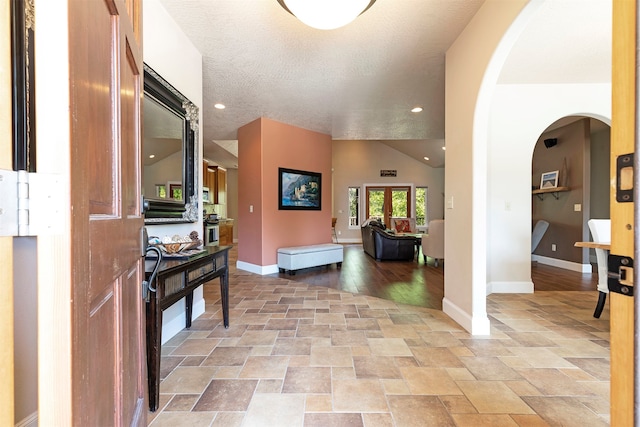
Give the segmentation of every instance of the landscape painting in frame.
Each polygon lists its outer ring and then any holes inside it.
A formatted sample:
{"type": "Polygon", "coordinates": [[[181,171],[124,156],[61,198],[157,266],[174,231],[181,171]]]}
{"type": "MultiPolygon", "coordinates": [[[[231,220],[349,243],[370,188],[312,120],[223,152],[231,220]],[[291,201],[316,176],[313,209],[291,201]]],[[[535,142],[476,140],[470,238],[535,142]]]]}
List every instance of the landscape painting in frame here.
{"type": "Polygon", "coordinates": [[[280,210],[321,210],[321,173],[297,170],[293,169],[279,168],[278,175],[279,207],[280,210]]]}

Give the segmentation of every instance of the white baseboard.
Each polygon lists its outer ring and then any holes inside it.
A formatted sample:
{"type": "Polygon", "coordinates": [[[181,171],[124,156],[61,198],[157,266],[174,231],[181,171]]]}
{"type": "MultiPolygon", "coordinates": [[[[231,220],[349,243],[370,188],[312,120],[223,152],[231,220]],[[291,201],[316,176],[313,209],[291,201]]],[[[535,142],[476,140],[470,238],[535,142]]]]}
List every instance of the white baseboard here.
{"type": "Polygon", "coordinates": [[[443,300],[443,312],[446,314],[474,336],[490,336],[490,322],[486,313],[482,315],[471,316],[448,299],[445,297],[443,300]]]}
{"type": "Polygon", "coordinates": [[[342,244],[346,244],[357,243],[362,244],[362,239],[360,238],[340,238],[339,236],[337,244],[338,243],[342,244]]]}
{"type": "Polygon", "coordinates": [[[532,261],[536,261],[543,264],[565,269],[582,273],[592,273],[592,268],[591,264],[582,264],[559,259],[541,256],[532,254],[531,257],[532,261]]]}
{"type": "Polygon", "coordinates": [[[534,286],[533,282],[529,281],[517,282],[497,281],[487,283],[487,295],[494,293],[534,293],[534,286]]]}
{"type": "Polygon", "coordinates": [[[236,261],[236,268],[242,270],[250,272],[255,274],[264,275],[275,274],[279,272],[277,264],[265,266],[261,266],[241,261],[236,261]]]}
{"type": "Polygon", "coordinates": [[[36,411],[25,418],[19,421],[19,422],[15,424],[15,427],[38,427],[38,412],[36,411]]]}
{"type": "MultiPolygon", "coordinates": [[[[184,310],[184,299],[182,299],[167,309],[170,310],[177,306],[176,310],[182,310],[182,312],[169,320],[166,323],[163,321],[162,330],[162,344],[164,344],[180,332],[185,329],[186,319],[186,314],[184,310]]],[[[194,299],[192,310],[192,320],[196,319],[205,312],[205,300],[201,298],[198,300],[194,299]]],[[[163,315],[163,320],[168,318],[163,315]]]]}

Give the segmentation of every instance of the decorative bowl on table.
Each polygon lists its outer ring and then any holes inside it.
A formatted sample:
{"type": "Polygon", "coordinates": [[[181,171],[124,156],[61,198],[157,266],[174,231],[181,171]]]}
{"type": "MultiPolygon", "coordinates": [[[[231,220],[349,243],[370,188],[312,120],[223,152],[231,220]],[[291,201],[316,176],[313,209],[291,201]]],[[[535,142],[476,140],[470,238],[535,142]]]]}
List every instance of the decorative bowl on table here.
{"type": "Polygon", "coordinates": [[[196,248],[203,243],[198,239],[198,240],[178,242],[166,242],[168,243],[156,242],[150,241],[150,245],[158,248],[164,253],[169,254],[173,254],[196,248]]]}

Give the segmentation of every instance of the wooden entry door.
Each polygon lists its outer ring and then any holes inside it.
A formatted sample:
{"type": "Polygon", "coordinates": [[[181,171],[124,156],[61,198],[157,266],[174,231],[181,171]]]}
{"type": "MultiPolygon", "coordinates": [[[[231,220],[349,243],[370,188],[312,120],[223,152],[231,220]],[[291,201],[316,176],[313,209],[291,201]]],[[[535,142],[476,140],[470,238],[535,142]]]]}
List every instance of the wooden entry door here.
{"type": "Polygon", "coordinates": [[[72,328],[71,369],[72,417],[73,425],[98,426],[146,425],[145,382],[144,305],[141,289],[144,273],[141,239],[144,223],[141,210],[141,103],[143,92],[143,68],[141,44],[141,2],[137,0],[69,0],[68,14],[69,38],[70,108],[70,165],[71,243],[72,328]]]}
{"type": "MultiPolygon", "coordinates": [[[[634,234],[638,232],[638,223],[634,221],[634,203],[620,203],[616,201],[616,184],[621,185],[616,180],[616,163],[618,157],[635,151],[634,135],[636,111],[635,99],[638,89],[636,85],[636,45],[635,40],[637,28],[635,1],[615,0],[613,4],[613,53],[612,78],[611,169],[612,173],[611,204],[611,254],[634,258],[634,234]]],[[[611,387],[611,426],[629,426],[634,425],[634,299],[640,297],[637,293],[634,298],[616,293],[610,293],[611,387]]]]}

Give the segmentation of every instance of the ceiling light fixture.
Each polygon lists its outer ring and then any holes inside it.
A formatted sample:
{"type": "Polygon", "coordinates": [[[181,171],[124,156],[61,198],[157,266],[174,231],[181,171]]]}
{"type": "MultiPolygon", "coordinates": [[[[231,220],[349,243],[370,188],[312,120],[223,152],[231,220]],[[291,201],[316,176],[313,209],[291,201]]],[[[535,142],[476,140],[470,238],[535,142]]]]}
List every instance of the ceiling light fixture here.
{"type": "Polygon", "coordinates": [[[424,160],[428,161],[429,160],[430,160],[428,156],[427,158],[425,155],[424,160]]]}
{"type": "Polygon", "coordinates": [[[216,103],[215,105],[214,103],[214,107],[217,109],[225,109],[226,107],[225,105],[220,103],[216,103]]]}
{"type": "Polygon", "coordinates": [[[410,111],[414,113],[422,112],[423,110],[423,108],[421,107],[415,107],[410,111]]]}
{"type": "Polygon", "coordinates": [[[328,30],[338,28],[348,24],[372,6],[376,0],[277,0],[282,7],[305,24],[314,28],[328,30]]]}

